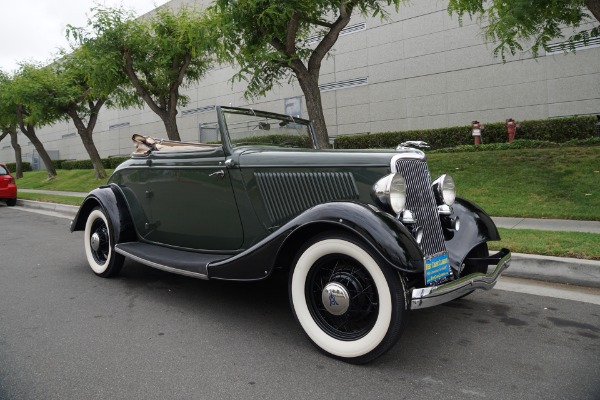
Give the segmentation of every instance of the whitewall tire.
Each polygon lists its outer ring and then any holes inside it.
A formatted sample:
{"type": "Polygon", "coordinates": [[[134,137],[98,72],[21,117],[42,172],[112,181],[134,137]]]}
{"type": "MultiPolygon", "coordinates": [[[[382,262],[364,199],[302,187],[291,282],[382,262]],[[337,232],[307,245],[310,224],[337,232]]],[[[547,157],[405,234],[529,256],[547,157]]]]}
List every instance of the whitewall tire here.
{"type": "Polygon", "coordinates": [[[112,225],[106,215],[102,208],[98,207],[93,209],[87,217],[84,234],[84,244],[86,257],[89,265],[94,273],[102,277],[110,277],[118,274],[124,262],[124,257],[114,252],[114,234],[112,225]]]}
{"type": "Polygon", "coordinates": [[[405,296],[403,286],[397,273],[383,264],[374,252],[351,237],[343,235],[321,235],[306,243],[299,251],[290,274],[289,285],[290,302],[296,318],[311,341],[320,349],[331,356],[353,363],[363,363],[371,361],[391,348],[399,338],[405,317],[405,296]]]}

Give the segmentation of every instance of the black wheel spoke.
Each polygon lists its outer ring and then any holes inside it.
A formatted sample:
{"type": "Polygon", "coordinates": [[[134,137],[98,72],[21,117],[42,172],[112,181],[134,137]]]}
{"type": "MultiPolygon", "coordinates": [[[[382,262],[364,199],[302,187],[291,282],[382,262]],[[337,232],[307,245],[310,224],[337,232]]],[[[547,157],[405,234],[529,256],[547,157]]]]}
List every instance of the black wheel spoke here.
{"type": "Polygon", "coordinates": [[[308,275],[305,289],[311,315],[323,330],[333,337],[343,340],[356,340],[370,332],[376,321],[378,312],[378,294],[372,278],[365,267],[352,258],[339,254],[332,254],[322,258],[315,263],[308,275]],[[347,292],[349,303],[347,310],[341,315],[333,315],[323,302],[323,292],[330,283],[340,284],[347,292]]]}

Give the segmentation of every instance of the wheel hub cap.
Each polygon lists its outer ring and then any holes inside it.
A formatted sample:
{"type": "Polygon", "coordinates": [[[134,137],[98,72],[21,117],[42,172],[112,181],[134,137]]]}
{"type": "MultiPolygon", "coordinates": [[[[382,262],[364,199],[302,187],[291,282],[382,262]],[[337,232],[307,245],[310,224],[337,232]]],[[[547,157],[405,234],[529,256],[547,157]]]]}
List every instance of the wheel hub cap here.
{"type": "Polygon", "coordinates": [[[94,233],[91,235],[90,242],[91,247],[94,251],[98,251],[100,247],[100,241],[101,243],[100,236],[99,237],[98,233],[94,233]]]}
{"type": "Polygon", "coordinates": [[[328,312],[334,315],[338,316],[344,314],[348,309],[350,305],[350,300],[348,292],[346,288],[341,284],[336,282],[332,282],[327,284],[323,290],[322,295],[322,301],[325,308],[328,312]]]}

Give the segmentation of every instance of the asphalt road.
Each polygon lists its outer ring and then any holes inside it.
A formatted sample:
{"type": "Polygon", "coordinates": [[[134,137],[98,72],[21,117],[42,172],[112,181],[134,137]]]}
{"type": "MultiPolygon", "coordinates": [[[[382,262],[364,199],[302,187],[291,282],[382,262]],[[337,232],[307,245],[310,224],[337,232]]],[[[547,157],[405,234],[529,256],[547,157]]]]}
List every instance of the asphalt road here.
{"type": "MultiPolygon", "coordinates": [[[[291,315],[284,280],[250,284],[204,281],[168,274],[128,261],[119,279],[98,279],[85,264],[81,232],[70,234],[68,220],[0,206],[0,399],[89,399],[510,399],[600,399],[600,305],[495,289],[438,307],[413,312],[404,335],[394,349],[368,366],[354,366],[328,358],[317,351],[307,340],[291,315]]],[[[600,296],[600,291],[592,289],[592,296],[600,296]]]]}

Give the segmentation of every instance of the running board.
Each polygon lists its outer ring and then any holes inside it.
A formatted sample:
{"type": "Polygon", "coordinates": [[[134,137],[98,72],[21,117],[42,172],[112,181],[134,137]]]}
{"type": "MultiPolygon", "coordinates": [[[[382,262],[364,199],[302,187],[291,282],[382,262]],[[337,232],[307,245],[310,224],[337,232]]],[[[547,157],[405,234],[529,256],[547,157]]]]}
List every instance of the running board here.
{"type": "Polygon", "coordinates": [[[115,252],[143,264],[151,267],[169,272],[202,279],[208,279],[208,264],[212,262],[221,261],[231,257],[232,255],[199,253],[169,248],[161,246],[138,242],[129,242],[125,243],[120,243],[115,245],[115,252]]]}

